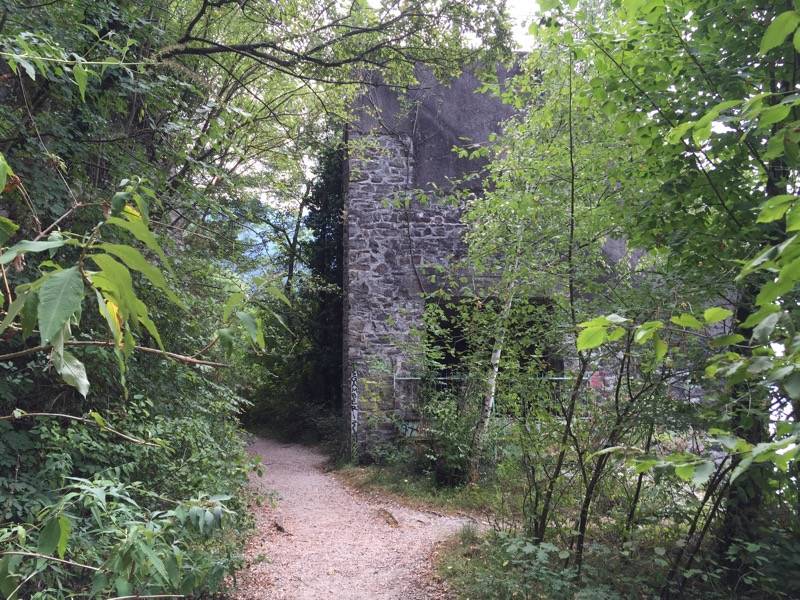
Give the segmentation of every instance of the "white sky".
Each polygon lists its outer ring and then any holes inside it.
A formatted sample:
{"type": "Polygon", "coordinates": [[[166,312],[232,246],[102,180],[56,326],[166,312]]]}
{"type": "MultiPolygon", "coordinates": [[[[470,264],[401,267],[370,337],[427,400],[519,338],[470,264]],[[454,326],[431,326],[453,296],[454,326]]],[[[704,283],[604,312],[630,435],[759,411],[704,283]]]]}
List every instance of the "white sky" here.
{"type": "Polygon", "coordinates": [[[531,18],[538,8],[538,4],[533,0],[507,0],[508,11],[514,23],[514,36],[518,44],[524,49],[531,49],[531,37],[528,31],[528,27],[531,21],[531,18]]]}
{"type": "MultiPolygon", "coordinates": [[[[526,50],[530,49],[532,45],[531,41],[531,37],[528,31],[528,25],[530,24],[531,18],[538,8],[537,0],[507,0],[507,8],[514,24],[513,31],[514,37],[519,45],[526,50]]],[[[376,8],[380,7],[380,0],[367,0],[370,5],[376,8]]],[[[461,0],[465,2],[469,2],[469,0],[461,0]]]]}

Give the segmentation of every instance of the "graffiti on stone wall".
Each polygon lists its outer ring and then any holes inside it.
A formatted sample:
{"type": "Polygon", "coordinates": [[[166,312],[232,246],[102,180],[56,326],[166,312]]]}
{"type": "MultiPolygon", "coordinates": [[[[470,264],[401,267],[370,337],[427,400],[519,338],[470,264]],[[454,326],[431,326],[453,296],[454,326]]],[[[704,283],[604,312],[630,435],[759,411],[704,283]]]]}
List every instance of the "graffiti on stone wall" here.
{"type": "Polygon", "coordinates": [[[351,415],[350,430],[351,444],[353,457],[355,457],[357,450],[358,421],[359,413],[359,401],[358,378],[358,374],[357,369],[353,366],[351,366],[351,376],[350,385],[351,405],[350,403],[351,415]]]}

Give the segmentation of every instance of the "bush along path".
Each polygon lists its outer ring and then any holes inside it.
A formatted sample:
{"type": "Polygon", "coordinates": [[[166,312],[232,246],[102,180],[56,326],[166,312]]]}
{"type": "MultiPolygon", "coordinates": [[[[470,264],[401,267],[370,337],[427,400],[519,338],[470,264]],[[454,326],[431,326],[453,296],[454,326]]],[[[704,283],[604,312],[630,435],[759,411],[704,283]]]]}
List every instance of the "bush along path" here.
{"type": "Polygon", "coordinates": [[[407,600],[449,597],[441,583],[434,580],[431,559],[437,543],[457,533],[470,520],[411,509],[379,497],[366,498],[351,491],[323,468],[326,457],[304,446],[283,444],[257,437],[249,451],[261,457],[265,467],[263,476],[253,475],[251,482],[256,491],[276,495],[277,502],[254,508],[258,529],[246,548],[247,566],[239,573],[236,598],[240,600],[346,598],[350,600],[402,599],[407,600]]]}

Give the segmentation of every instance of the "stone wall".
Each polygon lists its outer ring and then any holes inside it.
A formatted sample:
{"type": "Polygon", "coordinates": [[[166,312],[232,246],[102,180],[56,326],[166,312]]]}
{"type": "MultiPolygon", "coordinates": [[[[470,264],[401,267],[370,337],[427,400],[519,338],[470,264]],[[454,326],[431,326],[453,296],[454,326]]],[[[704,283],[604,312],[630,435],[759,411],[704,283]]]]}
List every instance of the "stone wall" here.
{"type": "Polygon", "coordinates": [[[414,163],[413,143],[410,138],[384,134],[370,137],[371,145],[349,161],[349,187],[344,220],[345,256],[344,299],[345,379],[348,383],[345,397],[350,398],[351,440],[356,451],[360,453],[396,432],[397,423],[414,421],[414,394],[418,373],[414,357],[415,342],[413,332],[420,327],[425,304],[425,294],[434,288],[428,277],[430,265],[446,266],[464,253],[459,211],[452,207],[435,204],[422,205],[413,199],[414,163]]]}
{"type": "Polygon", "coordinates": [[[431,268],[446,269],[465,252],[460,212],[456,207],[436,202],[430,192],[434,187],[447,190],[460,185],[480,194],[481,182],[476,178],[463,185],[456,182],[483,167],[483,162],[456,157],[453,146],[485,142],[513,112],[495,97],[475,92],[480,84],[470,72],[444,86],[423,70],[418,70],[419,87],[406,91],[401,99],[394,88],[377,84],[366,92],[357,108],[358,116],[348,129],[347,189],[344,219],[344,240],[343,364],[344,398],[348,400],[352,449],[355,454],[370,453],[378,442],[396,433],[398,425],[413,423],[416,386],[419,373],[414,356],[414,331],[421,327],[426,293],[432,292],[436,284],[430,281],[431,268]],[[428,192],[428,200],[416,201],[411,190],[428,192]]]}

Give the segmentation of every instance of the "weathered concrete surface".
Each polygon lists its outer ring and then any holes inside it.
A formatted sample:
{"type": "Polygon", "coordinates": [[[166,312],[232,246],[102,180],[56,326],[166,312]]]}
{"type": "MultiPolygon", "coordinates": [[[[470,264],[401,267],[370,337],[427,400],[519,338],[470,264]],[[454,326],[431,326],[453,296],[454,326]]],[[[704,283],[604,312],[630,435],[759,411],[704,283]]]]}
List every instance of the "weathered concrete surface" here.
{"type": "MultiPolygon", "coordinates": [[[[393,89],[382,85],[370,89],[361,102],[359,117],[349,129],[348,189],[345,205],[344,232],[344,396],[350,407],[352,443],[356,452],[368,450],[395,430],[395,424],[413,419],[415,380],[418,371],[414,354],[414,330],[420,328],[426,295],[438,285],[429,279],[432,267],[447,270],[465,253],[460,207],[432,201],[420,202],[412,197],[411,190],[426,190],[428,199],[433,200],[433,188],[451,190],[456,181],[483,168],[483,162],[458,158],[452,147],[484,143],[514,111],[493,96],[478,93],[479,82],[469,73],[446,85],[438,84],[428,72],[419,71],[420,86],[400,99],[393,89]]],[[[479,194],[481,179],[475,178],[464,186],[479,194]]]]}
{"type": "MultiPolygon", "coordinates": [[[[432,189],[433,185],[446,189],[456,180],[468,173],[477,172],[485,165],[485,161],[460,158],[452,151],[454,147],[485,143],[492,134],[500,133],[503,122],[514,114],[514,109],[503,103],[494,95],[477,92],[482,84],[472,72],[466,71],[458,78],[444,84],[438,82],[428,70],[420,67],[415,72],[420,85],[414,87],[401,97],[393,87],[381,85],[369,88],[359,102],[356,121],[350,126],[350,138],[386,135],[410,141],[415,166],[411,181],[413,188],[432,189]]],[[[479,190],[481,181],[477,178],[468,186],[479,190]]],[[[498,70],[498,79],[502,81],[508,76],[504,70],[498,70]]]]}

